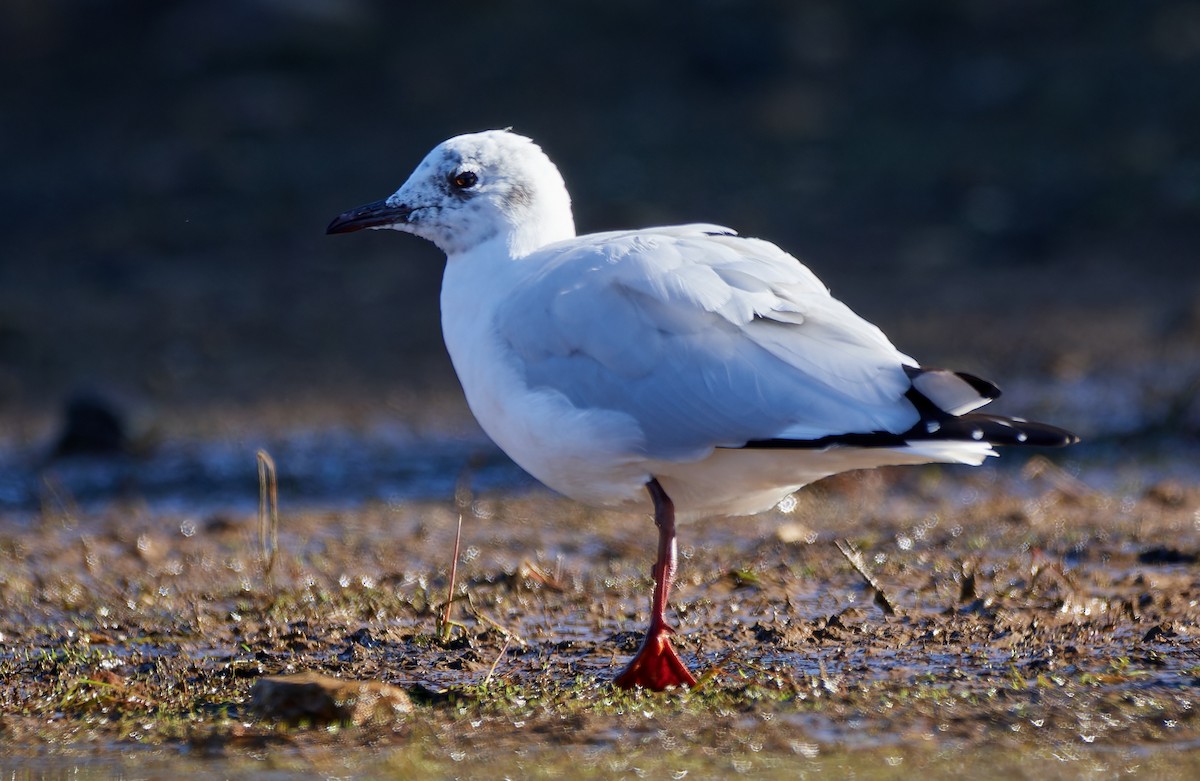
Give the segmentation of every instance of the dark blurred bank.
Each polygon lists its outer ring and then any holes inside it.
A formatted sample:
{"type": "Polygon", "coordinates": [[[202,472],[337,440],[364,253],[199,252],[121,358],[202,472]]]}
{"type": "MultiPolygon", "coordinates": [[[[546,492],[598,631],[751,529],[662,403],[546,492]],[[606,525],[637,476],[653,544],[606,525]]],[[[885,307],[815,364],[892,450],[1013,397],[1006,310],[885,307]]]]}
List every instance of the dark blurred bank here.
{"type": "Polygon", "coordinates": [[[437,328],[436,299],[442,259],[433,247],[397,234],[325,237],[323,227],[340,210],[390,194],[433,143],[458,132],[508,125],[537,139],[565,171],[582,231],[702,219],[773,239],[807,261],[839,294],[920,358],[1018,376],[1068,377],[1195,360],[1200,337],[1197,249],[1200,232],[1200,3],[1033,0],[938,2],[523,2],[403,3],[369,0],[17,1],[0,4],[0,161],[0,419],[52,410],[75,388],[103,388],[136,395],[168,409],[323,398],[368,399],[454,387],[437,328]]]}

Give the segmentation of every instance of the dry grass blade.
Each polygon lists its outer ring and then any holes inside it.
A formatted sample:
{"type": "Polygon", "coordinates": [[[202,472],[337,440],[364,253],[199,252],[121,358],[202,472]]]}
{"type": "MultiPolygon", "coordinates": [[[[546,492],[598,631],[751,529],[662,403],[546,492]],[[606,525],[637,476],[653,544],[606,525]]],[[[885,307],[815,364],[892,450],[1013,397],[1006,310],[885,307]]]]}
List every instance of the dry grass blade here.
{"type": "Polygon", "coordinates": [[[1032,456],[1022,470],[1022,476],[1027,479],[1045,479],[1051,486],[1062,494],[1075,499],[1083,499],[1093,496],[1095,492],[1086,484],[1043,455],[1032,456]]]}
{"type": "Polygon", "coordinates": [[[458,563],[460,551],[462,524],[463,516],[459,513],[450,569],[447,596],[443,613],[440,621],[439,634],[443,642],[449,639],[452,626],[450,615],[454,599],[458,563]]]}
{"type": "Polygon", "coordinates": [[[525,648],[529,645],[519,634],[502,625],[484,613],[475,605],[473,600],[468,593],[466,599],[469,611],[476,619],[502,634],[506,639],[506,643],[513,640],[520,644],[521,648],[525,648]]]}
{"type": "Polygon", "coordinates": [[[79,508],[74,498],[57,477],[51,473],[43,474],[41,479],[42,489],[40,493],[40,504],[41,518],[45,521],[55,516],[55,507],[58,511],[57,517],[66,526],[75,526],[80,513],[79,508]]]}
{"type": "Polygon", "coordinates": [[[273,571],[278,545],[278,497],[276,465],[273,459],[267,451],[259,449],[256,454],[259,478],[259,500],[258,525],[259,557],[264,577],[269,576],[273,571]]]}
{"type": "Polygon", "coordinates": [[[959,604],[967,604],[975,602],[979,597],[977,584],[976,569],[973,563],[969,561],[963,561],[960,565],[961,578],[960,582],[959,599],[959,604]]]}
{"type": "Polygon", "coordinates": [[[471,510],[473,503],[473,492],[471,488],[472,464],[468,461],[460,473],[455,487],[454,500],[458,513],[457,526],[450,569],[447,594],[442,614],[438,623],[438,635],[444,643],[448,641],[454,624],[451,620],[451,612],[455,599],[455,591],[459,558],[460,554],[463,514],[471,510]]]}
{"type": "Polygon", "coordinates": [[[720,677],[730,675],[726,667],[732,663],[738,664],[737,658],[742,650],[734,648],[712,663],[698,675],[696,684],[690,689],[693,693],[705,687],[720,677]]]}
{"type": "Polygon", "coordinates": [[[822,688],[832,694],[837,694],[841,687],[842,676],[838,675],[834,676],[829,673],[823,659],[818,659],[819,678],[822,688]]]}
{"type": "Polygon", "coordinates": [[[459,513],[465,513],[472,512],[472,507],[474,503],[474,496],[471,484],[474,468],[473,460],[468,459],[459,474],[455,484],[454,497],[455,506],[459,513]]]}
{"type": "Polygon", "coordinates": [[[874,601],[886,615],[896,615],[896,610],[894,606],[865,564],[861,552],[855,550],[846,542],[838,540],[836,544],[839,550],[851,565],[874,592],[874,601]]]}
{"type": "Polygon", "coordinates": [[[496,668],[508,649],[512,638],[511,636],[506,636],[504,643],[492,664],[482,685],[487,686],[493,678],[496,668]]]}
{"type": "Polygon", "coordinates": [[[562,593],[566,590],[559,575],[551,575],[532,562],[524,560],[513,575],[510,582],[515,586],[527,580],[538,584],[550,591],[562,593]]]}

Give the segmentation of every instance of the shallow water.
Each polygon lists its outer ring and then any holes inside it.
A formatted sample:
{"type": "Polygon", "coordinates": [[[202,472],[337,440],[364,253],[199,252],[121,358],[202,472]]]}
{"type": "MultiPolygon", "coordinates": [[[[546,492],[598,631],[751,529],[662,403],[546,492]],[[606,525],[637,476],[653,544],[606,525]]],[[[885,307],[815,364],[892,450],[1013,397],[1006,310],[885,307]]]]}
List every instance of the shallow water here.
{"type": "MultiPolygon", "coordinates": [[[[48,447],[0,446],[0,514],[9,521],[46,509],[93,511],[115,504],[133,504],[153,512],[201,514],[222,510],[247,511],[257,507],[259,489],[256,453],[263,448],[277,463],[280,499],[292,508],[349,508],[377,502],[394,503],[408,500],[450,498],[464,479],[475,493],[527,491],[538,484],[482,435],[417,435],[381,428],[365,433],[340,427],[281,436],[246,437],[212,441],[167,441],[140,455],[48,457],[48,447]]],[[[1200,482],[1200,441],[1191,436],[1124,439],[1110,432],[1063,452],[1053,452],[1053,478],[1073,482],[1082,490],[1133,494],[1161,481],[1200,482]]],[[[980,472],[1007,483],[1009,492],[1024,492],[1028,479],[1012,477],[1041,454],[1008,450],[986,464],[980,472]]],[[[973,487],[957,488],[949,480],[944,487],[959,503],[970,503],[979,491],[973,487]]]]}
{"type": "MultiPolygon", "coordinates": [[[[461,410],[438,425],[417,429],[390,418],[355,427],[334,424],[312,429],[297,425],[265,433],[241,420],[236,435],[213,439],[169,438],[139,449],[137,454],[51,458],[52,439],[48,431],[34,444],[0,436],[0,516],[15,518],[46,508],[94,510],[116,503],[134,503],[154,512],[195,513],[254,509],[258,500],[257,450],[267,450],[278,466],[281,500],[296,508],[348,508],[378,502],[449,498],[465,477],[476,493],[525,491],[537,483],[508,459],[461,410]]],[[[1074,484],[1066,488],[1133,495],[1161,481],[1200,482],[1200,355],[1187,354],[1172,362],[1134,362],[1116,374],[1096,372],[1065,378],[1013,378],[997,405],[999,414],[1023,413],[1059,424],[1081,435],[1082,443],[1064,451],[1003,450],[980,471],[1008,483],[1006,491],[1023,492],[1031,472],[1015,480],[1010,477],[1043,455],[1051,458],[1051,479],[1074,484]]],[[[965,504],[973,500],[976,488],[959,489],[948,480],[941,489],[965,504]]]]}
{"type": "Polygon", "coordinates": [[[530,478],[481,435],[473,439],[450,436],[426,438],[381,429],[365,436],[341,428],[270,438],[245,437],[238,440],[164,442],[142,455],[80,456],[50,459],[43,448],[14,448],[0,451],[0,513],[21,515],[48,505],[91,511],[116,502],[134,502],[154,512],[201,514],[218,510],[250,510],[258,504],[257,450],[267,450],[277,465],[281,500],[293,507],[346,508],[373,502],[398,502],[410,499],[452,497],[460,480],[466,478],[474,491],[522,490],[534,484],[530,478]]]}

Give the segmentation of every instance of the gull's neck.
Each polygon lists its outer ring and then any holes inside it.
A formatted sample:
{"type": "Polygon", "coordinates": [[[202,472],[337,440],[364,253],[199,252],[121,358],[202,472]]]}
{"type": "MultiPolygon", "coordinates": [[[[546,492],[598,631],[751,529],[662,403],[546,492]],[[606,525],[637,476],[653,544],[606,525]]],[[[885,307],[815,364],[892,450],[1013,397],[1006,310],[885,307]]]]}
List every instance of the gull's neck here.
{"type": "Polygon", "coordinates": [[[518,205],[508,217],[508,230],[503,235],[508,256],[513,259],[520,259],[551,243],[575,237],[576,232],[569,199],[564,189],[562,193],[549,193],[550,197],[542,197],[530,203],[518,205]]]}

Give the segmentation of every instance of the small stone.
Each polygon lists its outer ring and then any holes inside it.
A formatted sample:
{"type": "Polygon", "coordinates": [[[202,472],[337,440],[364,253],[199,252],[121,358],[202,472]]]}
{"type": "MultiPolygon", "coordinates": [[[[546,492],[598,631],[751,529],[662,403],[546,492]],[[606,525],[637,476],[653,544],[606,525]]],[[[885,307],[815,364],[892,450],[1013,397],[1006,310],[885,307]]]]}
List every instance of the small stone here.
{"type": "Polygon", "coordinates": [[[1189,551],[1185,551],[1172,547],[1160,545],[1151,547],[1140,552],[1137,559],[1140,564],[1161,565],[1167,565],[1194,564],[1200,559],[1200,555],[1189,551]]]}
{"type": "Polygon", "coordinates": [[[94,456],[109,456],[127,453],[129,441],[127,430],[126,415],[117,405],[105,397],[92,393],[80,393],[68,401],[63,412],[62,428],[53,450],[53,457],[58,458],[83,455],[94,456]]]}
{"type": "Polygon", "coordinates": [[[257,680],[251,691],[251,708],[262,718],[291,723],[309,722],[315,725],[334,723],[349,723],[357,726],[372,721],[390,721],[400,714],[411,712],[413,707],[407,692],[400,688],[376,681],[350,680],[336,678],[313,672],[291,675],[265,677],[257,680]]]}
{"type": "Polygon", "coordinates": [[[1188,501],[1188,490],[1181,484],[1174,481],[1160,481],[1150,486],[1144,493],[1144,498],[1165,507],[1176,508],[1185,506],[1188,501]]]}
{"type": "Polygon", "coordinates": [[[1152,627],[1143,635],[1142,642],[1157,642],[1161,643],[1177,636],[1175,629],[1169,624],[1159,624],[1152,627]]]}

